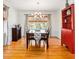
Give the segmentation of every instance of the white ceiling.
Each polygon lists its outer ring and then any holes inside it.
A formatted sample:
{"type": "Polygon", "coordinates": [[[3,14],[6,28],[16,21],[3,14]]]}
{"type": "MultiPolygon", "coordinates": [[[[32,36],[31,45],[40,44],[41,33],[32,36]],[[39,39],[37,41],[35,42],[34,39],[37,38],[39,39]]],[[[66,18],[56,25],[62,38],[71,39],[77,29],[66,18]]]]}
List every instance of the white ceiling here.
{"type": "Polygon", "coordinates": [[[64,5],[65,5],[65,0],[10,0],[11,4],[16,8],[20,10],[38,10],[36,9],[42,10],[46,10],[51,11],[52,10],[56,10],[60,8],[64,5]],[[39,2],[39,4],[36,3],[39,2]]]}

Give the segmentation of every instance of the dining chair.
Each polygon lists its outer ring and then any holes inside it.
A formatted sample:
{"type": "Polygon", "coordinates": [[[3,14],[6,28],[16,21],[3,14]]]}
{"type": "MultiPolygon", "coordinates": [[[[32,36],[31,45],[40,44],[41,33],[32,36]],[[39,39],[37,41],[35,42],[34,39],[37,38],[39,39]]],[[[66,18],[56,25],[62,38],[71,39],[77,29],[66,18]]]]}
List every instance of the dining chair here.
{"type": "Polygon", "coordinates": [[[45,48],[48,49],[49,45],[48,47],[48,43],[49,33],[45,33],[47,34],[41,34],[41,38],[39,42],[39,43],[41,47],[41,41],[45,42],[44,43],[45,48]]]}

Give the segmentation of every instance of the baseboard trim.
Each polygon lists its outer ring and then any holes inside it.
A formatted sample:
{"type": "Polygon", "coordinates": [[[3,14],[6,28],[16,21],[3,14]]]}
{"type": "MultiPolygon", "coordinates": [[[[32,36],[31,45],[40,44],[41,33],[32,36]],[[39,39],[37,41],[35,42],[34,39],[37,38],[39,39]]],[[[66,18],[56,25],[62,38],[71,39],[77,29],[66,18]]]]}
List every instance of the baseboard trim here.
{"type": "Polygon", "coordinates": [[[50,36],[50,38],[54,38],[61,39],[56,36],[50,36]]]}

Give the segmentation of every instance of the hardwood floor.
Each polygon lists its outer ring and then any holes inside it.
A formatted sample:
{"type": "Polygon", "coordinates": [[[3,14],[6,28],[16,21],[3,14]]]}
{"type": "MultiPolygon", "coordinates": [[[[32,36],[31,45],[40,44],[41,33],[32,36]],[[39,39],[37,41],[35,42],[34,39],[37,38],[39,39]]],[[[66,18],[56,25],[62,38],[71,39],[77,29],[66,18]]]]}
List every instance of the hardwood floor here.
{"type": "Polygon", "coordinates": [[[30,50],[27,50],[26,48],[26,44],[24,43],[26,43],[24,38],[20,39],[20,40],[16,42],[11,42],[13,43],[9,46],[5,46],[4,49],[3,55],[4,59],[75,59],[74,56],[74,54],[73,54],[66,48],[60,45],[61,43],[59,39],[55,38],[49,38],[49,47],[47,51],[44,50],[46,49],[42,48],[44,47],[40,48],[32,46],[31,45],[30,50]]]}

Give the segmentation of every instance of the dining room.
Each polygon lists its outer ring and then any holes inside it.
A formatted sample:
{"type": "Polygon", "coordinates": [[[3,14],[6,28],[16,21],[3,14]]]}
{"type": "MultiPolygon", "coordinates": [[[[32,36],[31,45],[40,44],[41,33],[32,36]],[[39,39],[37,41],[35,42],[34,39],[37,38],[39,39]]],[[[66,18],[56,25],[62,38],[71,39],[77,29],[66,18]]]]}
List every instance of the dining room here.
{"type": "Polygon", "coordinates": [[[3,16],[4,29],[3,34],[4,32],[3,47],[3,55],[4,59],[17,59],[15,58],[20,59],[41,59],[39,58],[44,59],[74,59],[75,57],[75,32],[74,21],[75,23],[74,17],[75,19],[74,12],[74,1],[72,0],[62,0],[64,1],[58,0],[23,0],[25,1],[21,0],[3,0],[3,4],[4,4],[3,10],[4,14],[3,13],[4,18],[3,16]]]}

